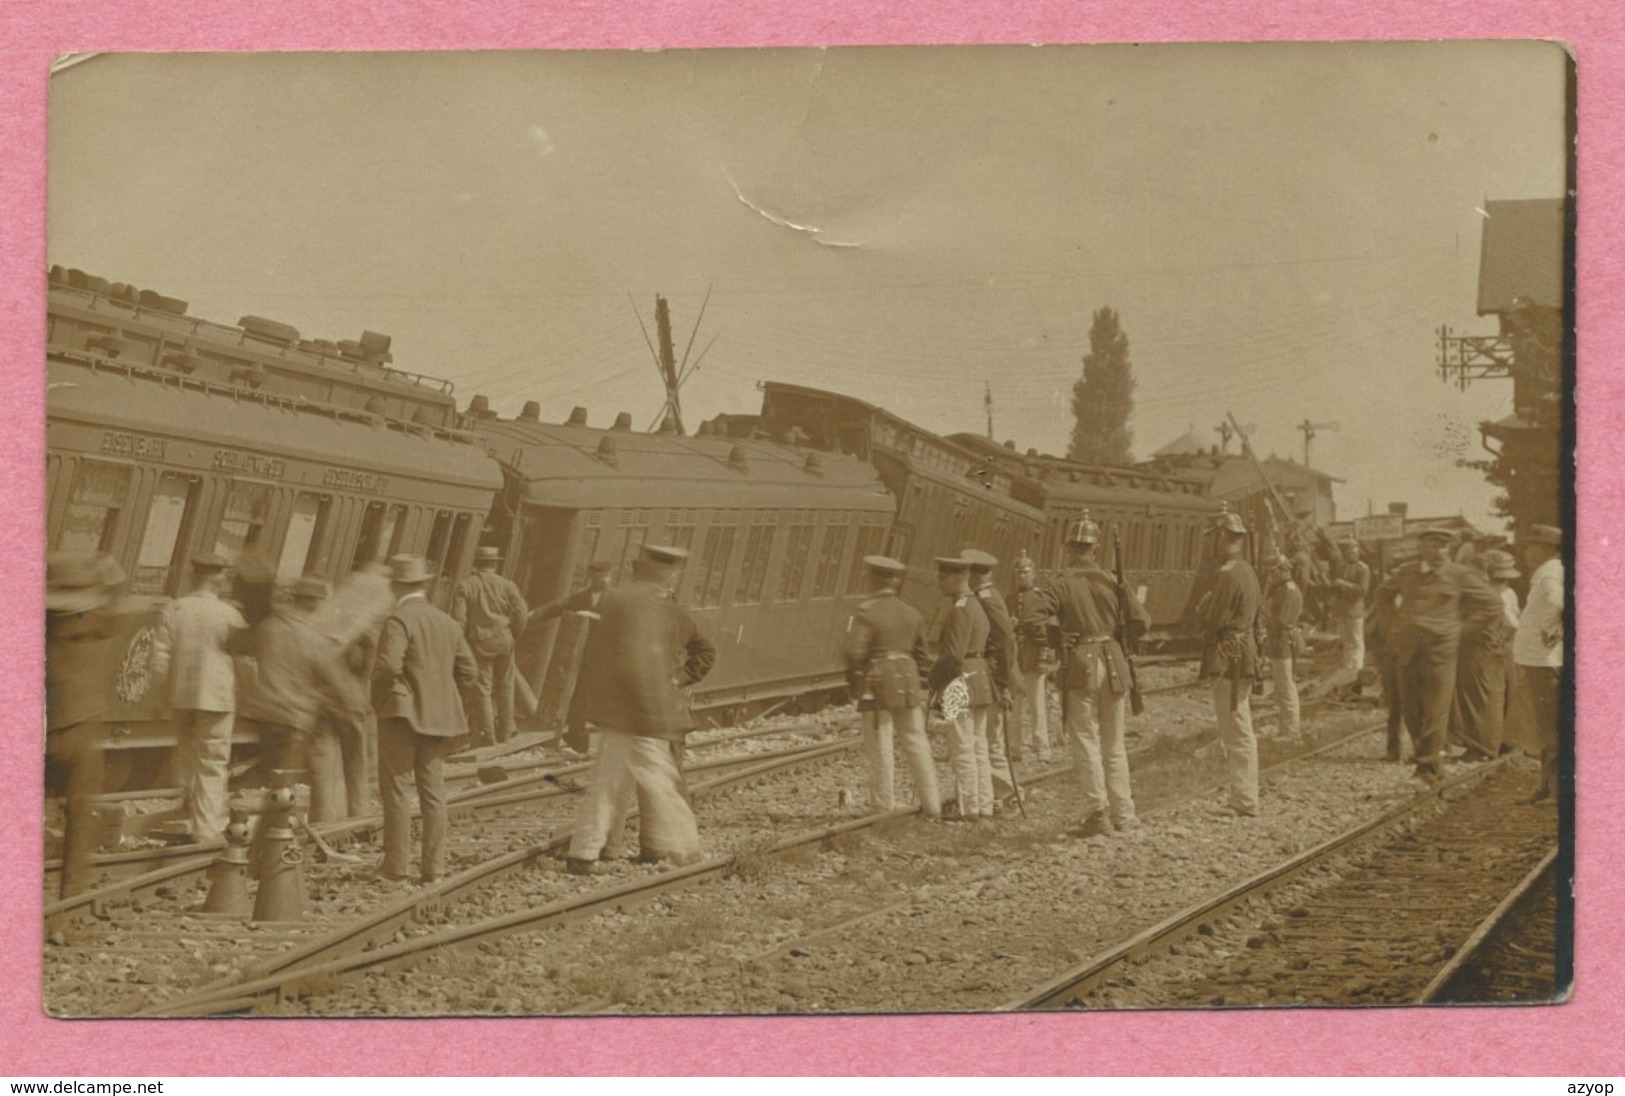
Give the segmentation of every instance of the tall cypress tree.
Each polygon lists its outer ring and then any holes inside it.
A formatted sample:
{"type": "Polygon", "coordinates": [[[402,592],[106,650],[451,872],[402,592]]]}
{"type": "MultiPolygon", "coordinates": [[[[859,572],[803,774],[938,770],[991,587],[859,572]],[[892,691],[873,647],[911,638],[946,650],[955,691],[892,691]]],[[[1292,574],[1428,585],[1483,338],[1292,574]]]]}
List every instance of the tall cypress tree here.
{"type": "Polygon", "coordinates": [[[1131,462],[1132,432],[1129,427],[1136,383],[1132,375],[1128,339],[1121,329],[1117,313],[1111,307],[1103,307],[1094,313],[1089,336],[1090,349],[1083,359],[1083,374],[1073,389],[1074,426],[1068,453],[1070,459],[1086,463],[1126,464],[1131,462]]]}

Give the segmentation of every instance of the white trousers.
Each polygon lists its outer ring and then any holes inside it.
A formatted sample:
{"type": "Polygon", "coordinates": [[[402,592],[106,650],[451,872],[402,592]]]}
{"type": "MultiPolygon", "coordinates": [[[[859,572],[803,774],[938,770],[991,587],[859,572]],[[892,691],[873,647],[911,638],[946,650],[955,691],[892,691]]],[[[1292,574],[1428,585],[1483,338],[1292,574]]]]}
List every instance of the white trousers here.
{"type": "Polygon", "coordinates": [[[174,712],[177,738],[173,765],[194,837],[200,842],[220,839],[229,821],[228,781],[234,713],[177,708],[174,712]]]}
{"type": "Polygon", "coordinates": [[[1225,750],[1229,775],[1230,805],[1239,812],[1250,814],[1257,813],[1259,802],[1257,750],[1250,705],[1250,680],[1233,681],[1227,677],[1218,677],[1213,680],[1213,697],[1217,714],[1221,741],[1225,750]]]}
{"type": "Polygon", "coordinates": [[[1064,690],[1064,731],[1083,795],[1082,812],[1085,821],[1098,814],[1108,814],[1114,824],[1122,826],[1134,821],[1135,813],[1124,733],[1125,698],[1103,685],[1099,689],[1073,688],[1064,690]]]}
{"type": "Polygon", "coordinates": [[[1341,654],[1340,669],[1357,677],[1365,662],[1365,621],[1363,616],[1343,615],[1338,620],[1341,654]]]}
{"type": "Polygon", "coordinates": [[[580,803],[568,856],[575,859],[594,860],[599,856],[612,832],[620,826],[629,797],[635,793],[643,807],[639,822],[642,850],[649,855],[686,859],[699,856],[701,848],[695,815],[682,793],[681,777],[668,741],[614,730],[602,730],[590,788],[580,803]]]}
{"type": "Polygon", "coordinates": [[[875,811],[895,810],[893,745],[894,735],[914,782],[916,798],[924,815],[936,818],[941,812],[934,763],[925,730],[925,714],[921,707],[864,711],[862,722],[864,746],[868,769],[870,804],[875,811]]]}
{"type": "Polygon", "coordinates": [[[1300,736],[1300,702],[1296,683],[1293,675],[1294,661],[1290,656],[1271,659],[1272,667],[1273,695],[1278,715],[1278,736],[1286,738],[1296,738],[1300,736]]]}
{"type": "Polygon", "coordinates": [[[1048,722],[1047,684],[1048,674],[1041,671],[1020,671],[1025,693],[1017,711],[1017,723],[1030,722],[1030,729],[1023,729],[1020,737],[1027,749],[1047,751],[1051,746],[1048,722]]]}
{"type": "Polygon", "coordinates": [[[995,704],[987,707],[987,736],[992,796],[1000,801],[1014,793],[1016,787],[1010,769],[1010,762],[1006,751],[1007,715],[1002,706],[995,704]]]}
{"type": "Polygon", "coordinates": [[[966,818],[991,817],[993,802],[993,792],[987,726],[991,705],[977,705],[970,708],[948,724],[949,759],[961,816],[966,818]]]}

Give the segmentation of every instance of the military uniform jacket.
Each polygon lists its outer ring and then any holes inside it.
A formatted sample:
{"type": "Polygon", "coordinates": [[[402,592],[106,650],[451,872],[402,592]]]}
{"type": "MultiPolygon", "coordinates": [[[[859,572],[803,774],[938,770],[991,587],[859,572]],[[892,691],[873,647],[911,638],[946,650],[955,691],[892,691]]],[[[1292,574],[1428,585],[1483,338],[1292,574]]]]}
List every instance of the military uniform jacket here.
{"type": "Polygon", "coordinates": [[[459,585],[453,604],[452,615],[465,629],[465,634],[470,644],[483,655],[496,655],[516,636],[523,632],[528,614],[526,603],[516,584],[492,570],[474,572],[459,585]]]}
{"type": "Polygon", "coordinates": [[[996,702],[985,653],[989,632],[989,622],[980,602],[971,592],[955,596],[943,605],[933,629],[932,642],[935,658],[930,674],[930,687],[939,691],[959,676],[965,676],[971,706],[986,705],[996,702]]]}
{"type": "Polygon", "coordinates": [[[1387,637],[1389,646],[1396,652],[1411,651],[1423,647],[1458,647],[1464,632],[1475,636],[1499,625],[1503,609],[1500,598],[1479,569],[1444,560],[1425,569],[1419,560],[1400,567],[1380,587],[1373,601],[1396,605],[1387,637]]]}
{"type": "Polygon", "coordinates": [[[1040,588],[1042,603],[1056,616],[1063,636],[1064,653],[1060,679],[1062,689],[1093,689],[1107,683],[1118,695],[1129,691],[1129,670],[1120,639],[1126,635],[1136,639],[1149,626],[1149,616],[1132,591],[1123,591],[1130,620],[1121,621],[1115,578],[1096,563],[1069,569],[1040,588]],[[1101,683],[1093,666],[1105,665],[1106,681],[1101,683]]]}
{"type": "Polygon", "coordinates": [[[1266,643],[1265,654],[1272,659],[1292,658],[1298,654],[1297,625],[1303,609],[1303,596],[1295,582],[1288,580],[1274,585],[1265,597],[1264,606],[1266,629],[1266,643]]]}
{"type": "Polygon", "coordinates": [[[601,618],[591,629],[583,655],[577,690],[582,696],[582,717],[594,726],[650,737],[679,741],[696,725],[684,690],[704,678],[715,665],[715,647],[701,634],[691,617],[657,583],[636,580],[605,592],[597,608],[601,618]]]}
{"type": "Polygon", "coordinates": [[[1018,675],[1014,673],[1018,659],[1018,642],[1015,625],[1004,598],[990,582],[975,591],[989,622],[989,636],[987,648],[994,683],[998,690],[1021,694],[1022,684],[1018,675]]]}
{"type": "Polygon", "coordinates": [[[478,683],[479,671],[460,627],[454,619],[428,602],[420,593],[402,598],[381,628],[373,674],[374,705],[378,718],[404,719],[416,733],[437,737],[456,737],[467,733],[468,727],[458,687],[471,687],[478,683]]]}
{"type": "Polygon", "coordinates": [[[1259,584],[1253,568],[1245,559],[1229,559],[1218,568],[1214,584],[1199,610],[1203,647],[1198,679],[1225,677],[1233,679],[1252,678],[1258,671],[1258,649],[1254,632],[1261,600],[1259,584]]]}
{"type": "Polygon", "coordinates": [[[859,710],[916,708],[923,701],[919,678],[929,667],[921,613],[889,590],[862,603],[852,617],[843,649],[843,656],[849,669],[861,682],[859,710]]]}
{"type": "Polygon", "coordinates": [[[1058,645],[1058,620],[1038,589],[1019,589],[1006,595],[1006,604],[1016,632],[1017,652],[1017,665],[1024,673],[1037,673],[1044,669],[1047,652],[1058,645]]]}

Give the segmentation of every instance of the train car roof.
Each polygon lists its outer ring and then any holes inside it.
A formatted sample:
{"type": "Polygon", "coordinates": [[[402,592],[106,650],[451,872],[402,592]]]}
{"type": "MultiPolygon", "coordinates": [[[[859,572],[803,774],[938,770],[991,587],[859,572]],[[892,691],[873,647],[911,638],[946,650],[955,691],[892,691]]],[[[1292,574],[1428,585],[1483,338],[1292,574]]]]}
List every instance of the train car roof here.
{"type": "Polygon", "coordinates": [[[315,459],[354,468],[494,490],[502,485],[501,473],[482,446],[425,429],[386,425],[384,420],[286,398],[261,396],[219,385],[184,379],[152,370],[55,355],[48,362],[47,420],[76,420],[99,426],[196,441],[202,444],[251,450],[297,459],[315,459]]]}
{"type": "Polygon", "coordinates": [[[515,420],[489,420],[481,424],[493,455],[526,484],[525,501],[538,506],[587,509],[625,506],[690,507],[837,508],[892,512],[895,504],[873,468],[857,459],[799,449],[765,441],[652,434],[515,420]]]}
{"type": "Polygon", "coordinates": [[[1090,481],[1076,482],[1052,476],[1031,481],[1043,495],[1047,507],[1073,508],[1087,506],[1108,506],[1153,507],[1163,511],[1182,510],[1206,513],[1220,510],[1220,502],[1204,494],[1184,491],[1159,490],[1090,481]]]}

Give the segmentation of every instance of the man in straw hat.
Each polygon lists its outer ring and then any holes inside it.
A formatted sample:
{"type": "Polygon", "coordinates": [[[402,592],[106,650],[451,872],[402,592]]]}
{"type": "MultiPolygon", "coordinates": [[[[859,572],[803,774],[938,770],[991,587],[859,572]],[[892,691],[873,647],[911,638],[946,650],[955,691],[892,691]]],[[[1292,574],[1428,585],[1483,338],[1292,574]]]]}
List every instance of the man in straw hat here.
{"type": "Polygon", "coordinates": [[[476,684],[480,673],[457,622],[426,600],[426,587],[434,576],[422,555],[397,555],[389,561],[398,601],[381,629],[373,675],[373,696],[378,725],[379,788],[384,817],[384,856],[376,874],[387,880],[407,881],[411,827],[408,787],[416,783],[422,824],[421,877],[426,884],[436,880],[443,869],[447,815],[442,775],[443,761],[453,741],[468,732],[459,690],[476,684]]]}
{"type": "Polygon", "coordinates": [[[1486,630],[1499,626],[1503,603],[1477,568],[1454,563],[1446,554],[1454,535],[1446,528],[1430,527],[1418,533],[1418,560],[1397,568],[1379,588],[1375,601],[1395,606],[1387,640],[1394,657],[1403,714],[1414,743],[1417,778],[1427,785],[1437,784],[1442,778],[1443,754],[1455,692],[1458,656],[1465,636],[1471,644],[1486,630]]]}
{"type": "Polygon", "coordinates": [[[168,678],[168,699],[176,729],[174,765],[185,803],[193,841],[205,842],[220,838],[229,820],[227,786],[236,699],[236,669],[228,646],[234,635],[248,626],[240,611],[220,597],[226,588],[228,561],[214,552],[193,556],[194,589],[165,606],[155,631],[151,666],[154,679],[168,678]]]}
{"type": "Polygon", "coordinates": [[[1041,604],[1058,619],[1063,649],[1060,674],[1064,728],[1083,793],[1082,821],[1069,832],[1084,838],[1111,834],[1113,826],[1125,831],[1137,825],[1125,739],[1126,700],[1131,688],[1129,665],[1122,645],[1138,639],[1149,625],[1149,617],[1132,591],[1118,592],[1115,577],[1101,566],[1097,554],[1102,532],[1086,511],[1067,526],[1065,570],[1040,588],[1041,604]]]}
{"type": "Polygon", "coordinates": [[[927,667],[923,617],[898,595],[907,570],[901,561],[873,554],[863,558],[869,572],[870,598],[860,605],[850,621],[843,651],[847,666],[861,686],[859,704],[869,780],[870,804],[875,811],[894,810],[893,731],[910,771],[922,815],[931,820],[941,817],[934,761],[926,734],[920,677],[927,667]]]}
{"type": "Polygon", "coordinates": [[[673,597],[686,551],[676,546],[644,545],[629,582],[604,592],[586,650],[578,689],[585,690],[583,715],[599,736],[590,790],[582,799],[565,865],[573,873],[589,875],[619,826],[634,789],[641,804],[639,826],[643,860],[688,864],[702,855],[697,823],[686,794],[676,752],[695,722],[684,690],[706,677],[715,661],[715,649],[673,597]]]}
{"type": "Polygon", "coordinates": [[[523,632],[529,612],[519,587],[496,570],[502,559],[499,548],[482,546],[476,550],[473,572],[459,585],[453,600],[452,615],[462,628],[479,670],[471,730],[476,746],[509,740],[516,731],[514,712],[514,638],[523,632]]]}
{"type": "Polygon", "coordinates": [[[92,859],[98,844],[92,797],[102,791],[103,770],[104,718],[112,703],[111,675],[119,657],[108,641],[115,635],[116,594],[125,577],[114,559],[102,553],[59,552],[47,558],[46,619],[46,677],[47,757],[65,778],[65,804],[60,895],[66,897],[86,888],[91,883],[92,859]]]}
{"type": "Polygon", "coordinates": [[[1561,529],[1534,524],[1522,538],[1526,564],[1531,567],[1529,592],[1511,645],[1516,674],[1513,736],[1519,746],[1541,758],[1541,781],[1528,802],[1535,803],[1555,798],[1558,789],[1559,735],[1559,705],[1564,667],[1565,583],[1561,529]]]}

